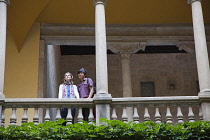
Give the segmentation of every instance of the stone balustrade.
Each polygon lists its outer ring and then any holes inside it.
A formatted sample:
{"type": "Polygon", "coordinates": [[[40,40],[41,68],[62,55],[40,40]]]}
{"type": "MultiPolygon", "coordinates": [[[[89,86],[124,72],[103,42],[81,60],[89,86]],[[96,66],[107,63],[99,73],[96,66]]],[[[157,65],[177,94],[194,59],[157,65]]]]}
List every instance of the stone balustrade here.
{"type": "MultiPolygon", "coordinates": [[[[203,120],[203,117],[201,109],[201,103],[198,96],[171,96],[169,97],[139,97],[117,98],[113,98],[109,104],[111,114],[109,114],[112,120],[121,120],[127,123],[128,119],[128,115],[126,109],[128,107],[133,107],[133,122],[140,123],[146,121],[153,121],[156,123],[166,122],[169,123],[183,123],[187,121],[193,122],[194,121],[203,120]]],[[[46,98],[18,98],[12,99],[6,98],[5,100],[1,100],[2,111],[1,120],[1,126],[5,126],[5,117],[4,112],[7,110],[12,110],[9,120],[9,125],[17,125],[18,120],[22,123],[28,122],[30,116],[35,124],[38,124],[45,121],[49,121],[53,118],[50,117],[50,108],[57,108],[55,120],[61,119],[60,112],[60,108],[65,107],[69,109],[67,117],[67,123],[72,123],[71,108],[77,108],[77,112],[75,118],[76,122],[82,122],[82,107],[90,108],[89,124],[95,121],[100,118],[94,118],[93,112],[92,110],[98,102],[95,102],[94,99],[68,99],[46,98]],[[21,118],[17,118],[17,109],[23,109],[23,114],[21,118]],[[35,109],[33,115],[28,113],[29,108],[35,109]]],[[[97,113],[97,107],[96,110],[97,113]]]]}
{"type": "Polygon", "coordinates": [[[126,107],[133,107],[134,109],[133,118],[133,122],[140,123],[146,121],[153,121],[156,123],[165,123],[163,122],[170,123],[182,123],[186,121],[190,121],[191,122],[199,120],[203,120],[202,113],[198,96],[172,96],[170,97],[140,97],[118,98],[114,98],[113,97],[111,106],[112,110],[112,114],[111,118],[114,119],[119,119],[125,122],[127,122],[127,118],[126,107]],[[116,109],[119,115],[120,109],[122,113],[122,115],[117,117],[116,113],[116,109]]]}

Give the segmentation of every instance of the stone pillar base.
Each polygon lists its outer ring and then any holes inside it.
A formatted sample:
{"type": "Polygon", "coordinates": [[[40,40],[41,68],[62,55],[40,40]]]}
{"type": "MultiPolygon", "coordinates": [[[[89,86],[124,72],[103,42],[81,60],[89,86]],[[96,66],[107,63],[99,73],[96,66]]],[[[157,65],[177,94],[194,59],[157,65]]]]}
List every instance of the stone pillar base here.
{"type": "Polygon", "coordinates": [[[102,93],[98,93],[100,94],[95,94],[93,100],[96,105],[96,124],[99,125],[103,123],[100,122],[100,118],[107,118],[105,119],[110,120],[110,104],[112,100],[111,94],[104,93],[104,94],[102,93]]]}
{"type": "Polygon", "coordinates": [[[203,120],[206,121],[210,121],[210,92],[199,92],[198,96],[200,101],[201,101],[201,107],[203,115],[203,120]]]}

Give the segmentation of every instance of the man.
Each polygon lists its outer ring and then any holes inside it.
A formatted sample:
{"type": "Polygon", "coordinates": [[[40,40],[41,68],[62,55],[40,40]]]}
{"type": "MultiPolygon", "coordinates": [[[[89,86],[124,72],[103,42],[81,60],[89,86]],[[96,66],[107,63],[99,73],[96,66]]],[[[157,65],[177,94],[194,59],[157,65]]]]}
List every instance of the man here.
{"type": "MultiPolygon", "coordinates": [[[[80,84],[78,84],[77,89],[78,87],[78,91],[80,95],[80,98],[92,98],[93,96],[94,90],[93,86],[94,88],[94,84],[91,78],[87,78],[86,76],[87,74],[87,70],[83,68],[82,68],[78,70],[78,77],[80,80],[80,84]]],[[[90,113],[90,109],[88,108],[82,108],[82,110],[83,120],[88,122],[88,118],[90,113]]]]}

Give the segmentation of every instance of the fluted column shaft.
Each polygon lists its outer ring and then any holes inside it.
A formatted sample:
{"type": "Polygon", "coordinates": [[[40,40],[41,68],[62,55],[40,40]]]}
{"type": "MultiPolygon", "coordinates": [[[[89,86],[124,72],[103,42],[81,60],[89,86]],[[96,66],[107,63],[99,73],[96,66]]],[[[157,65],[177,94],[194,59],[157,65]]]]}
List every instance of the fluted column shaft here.
{"type": "Polygon", "coordinates": [[[4,85],[4,78],[5,66],[5,62],[6,46],[6,29],[7,13],[7,4],[9,4],[9,0],[0,0],[0,98],[5,98],[4,93],[3,95],[4,85]]]}
{"type": "Polygon", "coordinates": [[[47,50],[46,48],[47,56],[47,87],[48,91],[47,89],[48,94],[47,97],[50,98],[57,98],[58,96],[59,77],[59,72],[60,74],[59,67],[59,63],[60,65],[59,59],[60,61],[60,48],[59,46],[51,45],[47,45],[47,50]]]}
{"type": "Polygon", "coordinates": [[[122,73],[123,87],[123,97],[132,97],[132,90],[131,79],[130,64],[130,58],[131,54],[128,50],[127,52],[120,52],[121,56],[122,69],[122,73]]]}
{"type": "Polygon", "coordinates": [[[97,89],[97,93],[108,93],[108,81],[107,62],[107,52],[106,37],[105,18],[105,8],[106,0],[94,0],[95,4],[95,33],[96,51],[96,77],[97,89]]]}
{"type": "MultiPolygon", "coordinates": [[[[58,97],[59,81],[59,74],[60,72],[59,70],[60,66],[59,68],[60,61],[59,63],[60,57],[60,47],[58,46],[52,45],[48,45],[46,46],[47,66],[47,97],[50,98],[56,98],[58,97]]],[[[51,120],[54,121],[55,119],[56,113],[56,109],[51,109],[50,112],[51,120]]]]}
{"type": "Polygon", "coordinates": [[[201,0],[188,0],[188,3],[192,5],[192,15],[193,21],[194,37],[195,45],[196,57],[198,74],[200,90],[200,92],[210,92],[210,73],[209,64],[208,53],[207,48],[205,31],[203,17],[201,2],[201,0]]]}

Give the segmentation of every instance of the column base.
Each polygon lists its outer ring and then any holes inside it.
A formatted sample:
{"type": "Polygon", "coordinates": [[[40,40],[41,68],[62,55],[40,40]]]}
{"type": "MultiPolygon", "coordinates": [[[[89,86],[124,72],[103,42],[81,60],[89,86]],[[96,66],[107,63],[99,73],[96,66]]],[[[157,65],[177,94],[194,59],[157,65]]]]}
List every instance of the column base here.
{"type": "Polygon", "coordinates": [[[198,96],[201,103],[201,107],[203,116],[203,120],[206,121],[210,121],[210,111],[209,113],[210,107],[210,92],[199,92],[198,96]]]}

